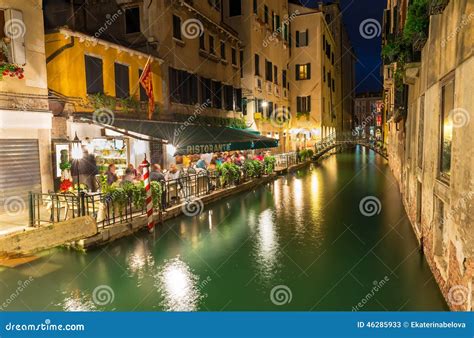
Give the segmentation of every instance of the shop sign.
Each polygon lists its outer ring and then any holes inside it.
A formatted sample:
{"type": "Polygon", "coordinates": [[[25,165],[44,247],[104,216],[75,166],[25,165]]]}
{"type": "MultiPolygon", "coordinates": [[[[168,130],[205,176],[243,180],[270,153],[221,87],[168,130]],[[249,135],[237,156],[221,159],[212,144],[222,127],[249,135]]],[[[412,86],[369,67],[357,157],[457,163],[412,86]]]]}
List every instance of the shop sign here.
{"type": "Polygon", "coordinates": [[[194,145],[190,145],[186,147],[186,152],[189,154],[202,153],[200,154],[207,153],[217,152],[230,151],[231,149],[231,143],[225,143],[221,144],[208,144],[194,145]]]}

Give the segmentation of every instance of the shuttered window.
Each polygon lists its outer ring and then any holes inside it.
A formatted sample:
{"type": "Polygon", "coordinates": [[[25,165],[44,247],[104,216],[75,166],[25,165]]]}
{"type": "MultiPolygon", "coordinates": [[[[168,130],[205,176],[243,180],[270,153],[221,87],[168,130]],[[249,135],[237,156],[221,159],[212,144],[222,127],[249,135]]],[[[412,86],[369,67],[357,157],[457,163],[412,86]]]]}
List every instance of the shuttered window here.
{"type": "Polygon", "coordinates": [[[92,56],[86,55],[85,56],[86,83],[87,94],[95,94],[104,92],[103,87],[103,63],[101,59],[92,56]]]}
{"type": "Polygon", "coordinates": [[[129,68],[128,66],[117,63],[114,64],[115,76],[115,89],[116,97],[119,98],[126,98],[130,96],[129,87],[129,68]]]}
{"type": "Polygon", "coordinates": [[[216,81],[212,81],[212,95],[213,93],[212,100],[212,106],[215,108],[222,109],[222,86],[221,82],[216,81]]]}
{"type": "Polygon", "coordinates": [[[39,151],[38,140],[32,139],[0,139],[0,209],[7,207],[13,202],[24,204],[26,209],[28,205],[28,191],[41,192],[41,181],[39,151]]]}

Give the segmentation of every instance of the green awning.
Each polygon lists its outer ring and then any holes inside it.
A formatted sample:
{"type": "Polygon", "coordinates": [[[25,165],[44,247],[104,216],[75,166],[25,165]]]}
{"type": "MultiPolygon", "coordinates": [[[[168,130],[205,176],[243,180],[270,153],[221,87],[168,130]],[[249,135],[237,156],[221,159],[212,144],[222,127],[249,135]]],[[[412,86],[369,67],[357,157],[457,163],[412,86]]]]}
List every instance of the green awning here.
{"type": "Polygon", "coordinates": [[[143,135],[149,136],[155,139],[162,140],[176,147],[176,155],[198,154],[205,153],[240,150],[246,150],[278,147],[278,140],[237,129],[226,127],[207,126],[203,125],[197,125],[185,122],[176,122],[141,120],[125,119],[119,118],[111,119],[105,123],[98,121],[91,116],[80,116],[81,120],[101,125],[106,128],[110,128],[119,132],[125,131],[136,133],[143,135]]]}

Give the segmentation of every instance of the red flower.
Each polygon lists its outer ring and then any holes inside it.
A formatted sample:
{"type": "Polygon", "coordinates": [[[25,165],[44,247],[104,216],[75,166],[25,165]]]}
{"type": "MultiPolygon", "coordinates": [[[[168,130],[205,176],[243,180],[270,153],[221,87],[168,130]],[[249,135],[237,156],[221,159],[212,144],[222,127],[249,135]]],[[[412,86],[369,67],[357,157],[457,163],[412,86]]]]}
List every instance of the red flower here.
{"type": "Polygon", "coordinates": [[[72,184],[71,180],[67,179],[65,179],[60,183],[60,187],[59,188],[61,192],[65,192],[70,190],[72,188],[72,184]]]}

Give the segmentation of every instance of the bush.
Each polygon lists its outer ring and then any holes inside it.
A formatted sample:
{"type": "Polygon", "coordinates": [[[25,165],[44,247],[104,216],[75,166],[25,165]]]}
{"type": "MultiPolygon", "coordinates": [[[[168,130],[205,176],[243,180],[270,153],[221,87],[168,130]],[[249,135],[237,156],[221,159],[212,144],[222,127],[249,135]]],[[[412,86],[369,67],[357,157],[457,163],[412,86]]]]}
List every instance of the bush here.
{"type": "Polygon", "coordinates": [[[408,9],[407,17],[403,32],[403,36],[404,40],[412,45],[419,36],[426,36],[429,28],[429,0],[414,0],[410,2],[408,9]]]}
{"type": "Polygon", "coordinates": [[[229,185],[237,183],[240,178],[240,169],[236,164],[228,162],[223,163],[219,168],[218,166],[218,171],[221,177],[221,179],[225,185],[229,185]]]}
{"type": "Polygon", "coordinates": [[[270,174],[274,172],[276,162],[276,158],[274,156],[270,155],[264,157],[264,169],[266,174],[270,174]]]}

